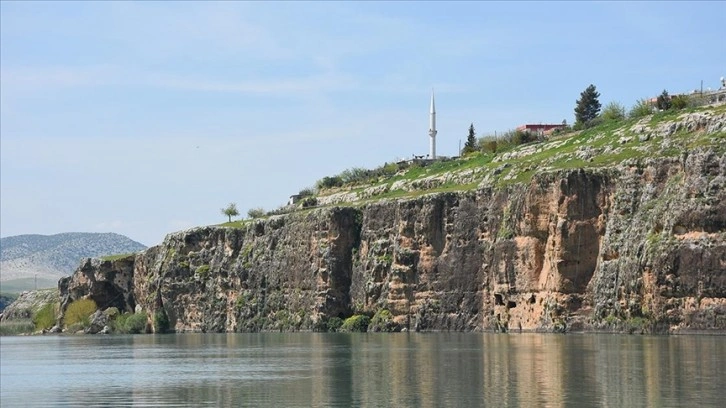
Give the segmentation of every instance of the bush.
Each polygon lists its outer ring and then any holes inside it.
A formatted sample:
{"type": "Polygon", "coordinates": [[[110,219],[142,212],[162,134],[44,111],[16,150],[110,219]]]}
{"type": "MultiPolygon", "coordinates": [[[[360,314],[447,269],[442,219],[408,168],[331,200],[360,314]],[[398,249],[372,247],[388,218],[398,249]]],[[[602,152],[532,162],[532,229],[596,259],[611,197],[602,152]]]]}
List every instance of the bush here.
{"type": "Polygon", "coordinates": [[[628,118],[640,118],[652,114],[653,109],[649,101],[644,99],[640,99],[642,100],[637,101],[635,105],[631,108],[628,114],[628,118]]]}
{"type": "Polygon", "coordinates": [[[298,193],[299,197],[302,198],[313,196],[316,194],[315,188],[313,187],[308,187],[301,189],[298,193]]]}
{"type": "Polygon", "coordinates": [[[51,328],[55,325],[56,319],[56,308],[54,303],[48,303],[38,310],[33,317],[32,320],[36,330],[42,330],[51,328]]]}
{"type": "Polygon", "coordinates": [[[536,140],[536,135],[530,132],[526,131],[516,130],[513,135],[512,140],[515,145],[519,145],[528,143],[532,141],[536,140]]]}
{"type": "Polygon", "coordinates": [[[488,138],[483,138],[479,139],[478,146],[479,146],[479,150],[486,153],[496,153],[497,149],[497,140],[492,137],[486,137],[488,138]]]}
{"type": "Polygon", "coordinates": [[[138,313],[126,313],[119,315],[113,323],[113,328],[114,332],[128,334],[138,334],[146,331],[148,317],[145,312],[140,312],[138,313]]]}
{"type": "Polygon", "coordinates": [[[339,331],[343,324],[343,319],[342,319],[338,317],[331,317],[327,322],[326,327],[328,332],[335,332],[339,331]]]}
{"type": "Polygon", "coordinates": [[[320,190],[328,188],[339,187],[343,185],[343,182],[341,178],[337,176],[333,176],[331,177],[328,176],[324,177],[316,183],[316,187],[320,190]]]}
{"type": "Polygon", "coordinates": [[[67,328],[74,325],[79,325],[84,328],[88,327],[90,324],[90,316],[98,309],[94,300],[85,298],[87,299],[80,299],[73,302],[67,307],[64,317],[64,322],[67,328]]]}
{"type": "Polygon", "coordinates": [[[606,121],[620,121],[626,117],[625,107],[620,104],[621,103],[615,102],[611,102],[607,105],[606,105],[601,114],[602,119],[606,121]]]}
{"type": "Polygon", "coordinates": [[[394,175],[399,171],[404,169],[408,166],[403,163],[399,165],[398,163],[384,163],[383,165],[371,170],[357,167],[345,170],[339,174],[331,177],[327,176],[317,182],[316,186],[319,190],[337,187],[341,187],[345,185],[353,185],[367,183],[375,180],[381,177],[390,177],[394,175]]]}
{"type": "Polygon", "coordinates": [[[676,95],[678,96],[674,96],[671,100],[671,105],[672,109],[677,110],[685,109],[689,104],[689,99],[687,96],[681,95],[676,95]]]}
{"type": "Polygon", "coordinates": [[[249,218],[259,218],[264,217],[266,213],[264,209],[260,207],[256,207],[258,208],[253,208],[249,209],[247,214],[249,218]]]}
{"type": "Polygon", "coordinates": [[[301,207],[304,208],[314,207],[317,206],[318,202],[316,198],[311,196],[309,196],[304,198],[301,202],[301,207]]]}
{"type": "Polygon", "coordinates": [[[370,322],[369,329],[371,331],[380,332],[378,331],[387,332],[394,332],[400,330],[399,326],[393,320],[393,316],[391,312],[387,309],[379,309],[373,317],[370,322]]]}
{"type": "Polygon", "coordinates": [[[365,315],[353,315],[344,321],[341,327],[341,331],[350,332],[366,332],[368,328],[370,322],[370,318],[365,315]]]}
{"type": "Polygon", "coordinates": [[[104,312],[104,313],[109,320],[113,320],[114,319],[119,315],[119,311],[118,308],[114,307],[108,307],[104,312]]]}
{"type": "Polygon", "coordinates": [[[602,116],[598,116],[584,124],[584,129],[589,129],[600,125],[604,123],[604,119],[602,116]]]}
{"type": "Polygon", "coordinates": [[[165,310],[163,308],[155,312],[153,322],[154,320],[154,333],[165,333],[169,332],[170,324],[168,316],[165,310]]]}

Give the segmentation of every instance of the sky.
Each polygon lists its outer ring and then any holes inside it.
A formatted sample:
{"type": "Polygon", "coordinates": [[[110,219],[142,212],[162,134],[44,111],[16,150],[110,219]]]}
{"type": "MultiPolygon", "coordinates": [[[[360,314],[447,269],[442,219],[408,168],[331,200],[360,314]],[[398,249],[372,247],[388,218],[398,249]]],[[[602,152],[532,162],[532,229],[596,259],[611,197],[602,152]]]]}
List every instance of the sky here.
{"type": "Polygon", "coordinates": [[[244,216],[250,208],[274,209],[286,203],[289,196],[323,178],[353,167],[372,168],[404,157],[428,153],[428,112],[432,88],[436,95],[438,155],[456,155],[473,122],[478,136],[502,132],[525,123],[573,123],[575,101],[590,83],[597,87],[602,105],[615,101],[629,108],[639,99],[656,96],[666,89],[672,93],[719,87],[719,78],[726,75],[726,36],[723,30],[725,2],[149,2],[1,2],[0,7],[0,236],[70,232],[117,232],[149,246],[161,243],[168,232],[227,221],[219,210],[234,201],[244,216]]]}

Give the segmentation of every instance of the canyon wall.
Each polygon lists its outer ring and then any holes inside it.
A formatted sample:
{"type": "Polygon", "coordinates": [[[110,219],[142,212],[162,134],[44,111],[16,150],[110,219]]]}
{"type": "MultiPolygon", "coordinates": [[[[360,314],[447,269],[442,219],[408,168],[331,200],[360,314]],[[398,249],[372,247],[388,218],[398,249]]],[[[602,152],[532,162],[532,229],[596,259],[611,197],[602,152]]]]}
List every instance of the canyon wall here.
{"type": "Polygon", "coordinates": [[[152,316],[163,309],[175,331],[323,330],[330,319],[390,310],[389,330],[604,331],[655,332],[724,331],[726,323],[726,157],[707,150],[697,150],[673,159],[630,160],[612,168],[539,172],[526,184],[500,187],[484,182],[475,190],[424,195],[414,198],[376,201],[355,206],[318,208],[248,222],[242,228],[205,227],[169,234],[162,244],[117,261],[84,260],[77,272],[59,283],[63,307],[81,297],[92,297],[101,308],[113,306],[125,311],[144,310],[152,316]]]}

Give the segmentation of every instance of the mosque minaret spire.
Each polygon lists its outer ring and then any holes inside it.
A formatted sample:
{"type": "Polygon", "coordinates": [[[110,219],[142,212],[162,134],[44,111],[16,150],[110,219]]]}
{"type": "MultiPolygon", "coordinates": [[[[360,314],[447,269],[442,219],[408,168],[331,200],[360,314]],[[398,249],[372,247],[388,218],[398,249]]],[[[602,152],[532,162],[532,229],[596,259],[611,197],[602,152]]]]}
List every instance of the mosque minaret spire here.
{"type": "Polygon", "coordinates": [[[430,124],[429,128],[430,144],[430,156],[431,160],[436,159],[436,136],[437,132],[436,127],[436,114],[435,109],[434,92],[432,88],[431,100],[430,105],[430,124]]]}

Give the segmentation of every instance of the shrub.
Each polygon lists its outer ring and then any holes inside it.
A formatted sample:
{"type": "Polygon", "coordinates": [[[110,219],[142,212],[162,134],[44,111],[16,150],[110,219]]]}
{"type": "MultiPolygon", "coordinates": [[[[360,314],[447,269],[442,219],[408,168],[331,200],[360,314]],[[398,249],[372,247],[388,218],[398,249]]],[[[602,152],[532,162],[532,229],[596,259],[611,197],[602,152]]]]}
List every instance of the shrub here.
{"type": "Polygon", "coordinates": [[[154,333],[165,333],[169,332],[170,324],[168,316],[165,310],[163,308],[155,312],[153,322],[154,320],[154,333]]]}
{"type": "Polygon", "coordinates": [[[333,177],[325,176],[315,184],[318,189],[324,189],[328,188],[339,187],[343,185],[343,182],[341,178],[337,176],[331,176],[333,177]]]}
{"type": "Polygon", "coordinates": [[[604,119],[602,116],[598,116],[584,124],[584,129],[589,129],[600,125],[604,123],[604,119]]]}
{"type": "Polygon", "coordinates": [[[373,317],[370,322],[369,328],[371,331],[394,332],[399,330],[398,326],[393,320],[393,316],[391,312],[387,309],[379,309],[373,317]]]}
{"type": "Polygon", "coordinates": [[[343,323],[344,323],[342,318],[337,317],[332,317],[327,321],[326,328],[328,332],[337,332],[342,327],[343,323]]]}
{"type": "Polygon", "coordinates": [[[679,95],[675,96],[671,99],[672,109],[677,110],[685,109],[689,104],[689,98],[686,96],[682,95],[679,95]]]}
{"type": "Polygon", "coordinates": [[[317,198],[310,196],[304,198],[301,202],[301,207],[303,208],[307,208],[316,206],[318,203],[317,198]]]}
{"type": "Polygon", "coordinates": [[[606,121],[618,121],[624,119],[626,116],[625,107],[620,104],[621,103],[615,102],[611,102],[607,105],[606,105],[601,114],[602,119],[606,121]]]}
{"type": "Polygon", "coordinates": [[[653,109],[649,101],[644,99],[640,99],[642,100],[637,101],[635,105],[631,108],[628,114],[628,118],[640,118],[652,114],[653,109]]]}
{"type": "Polygon", "coordinates": [[[299,197],[302,198],[308,197],[312,196],[316,194],[315,188],[313,187],[308,187],[301,189],[298,193],[299,197]]]}
{"type": "Polygon", "coordinates": [[[73,302],[67,307],[64,318],[64,322],[67,328],[77,324],[85,328],[90,325],[90,317],[97,309],[96,303],[91,299],[85,298],[87,299],[80,299],[73,302]]]}
{"type": "Polygon", "coordinates": [[[489,153],[496,153],[497,149],[497,140],[492,137],[493,138],[485,138],[479,139],[479,148],[482,152],[489,153]]]}
{"type": "Polygon", "coordinates": [[[253,208],[249,209],[247,215],[248,213],[249,218],[259,218],[264,217],[266,213],[264,209],[260,207],[256,207],[258,208],[253,208]]]}
{"type": "Polygon", "coordinates": [[[341,331],[350,332],[366,332],[370,322],[370,318],[365,315],[354,315],[344,320],[341,327],[341,331]]]}
{"type": "Polygon", "coordinates": [[[119,315],[113,323],[113,328],[115,332],[129,334],[138,334],[146,331],[148,317],[145,312],[140,312],[138,313],[126,313],[119,315]]]}
{"type": "Polygon", "coordinates": [[[48,303],[38,310],[33,317],[32,320],[36,330],[42,330],[51,328],[55,324],[56,306],[52,303],[48,303]]]}

